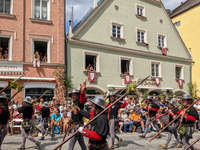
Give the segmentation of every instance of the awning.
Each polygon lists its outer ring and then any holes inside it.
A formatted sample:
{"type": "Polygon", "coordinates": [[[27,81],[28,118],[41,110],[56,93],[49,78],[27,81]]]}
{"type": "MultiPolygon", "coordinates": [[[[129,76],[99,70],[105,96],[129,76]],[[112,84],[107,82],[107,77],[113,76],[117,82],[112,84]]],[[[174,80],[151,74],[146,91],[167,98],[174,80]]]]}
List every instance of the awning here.
{"type": "MultiPolygon", "coordinates": [[[[42,80],[53,81],[56,79],[54,78],[47,78],[33,77],[23,77],[20,79],[24,80],[22,79],[26,80],[30,80],[28,79],[33,80],[42,80]]],[[[0,76],[0,79],[16,79],[14,78],[18,79],[20,77],[8,76],[0,76]]]]}
{"type": "MultiPolygon", "coordinates": [[[[145,86],[147,87],[141,86],[139,86],[138,89],[153,89],[157,90],[155,89],[160,90],[173,90],[173,88],[167,87],[149,87],[145,86]]],[[[107,85],[108,88],[125,88],[126,86],[112,85],[107,85]]]]}

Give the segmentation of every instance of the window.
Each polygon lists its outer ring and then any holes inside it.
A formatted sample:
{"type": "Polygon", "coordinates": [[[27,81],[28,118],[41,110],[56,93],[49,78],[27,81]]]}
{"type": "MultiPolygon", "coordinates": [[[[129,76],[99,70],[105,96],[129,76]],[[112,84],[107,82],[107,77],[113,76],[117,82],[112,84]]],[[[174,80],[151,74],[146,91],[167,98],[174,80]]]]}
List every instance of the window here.
{"type": "Polygon", "coordinates": [[[85,70],[88,71],[96,72],[96,64],[97,56],[94,55],[90,55],[86,54],[85,58],[86,56],[85,70]]]}
{"type": "Polygon", "coordinates": [[[11,0],[0,0],[0,13],[6,13],[10,14],[11,8],[11,0]]]}
{"type": "Polygon", "coordinates": [[[158,46],[163,48],[166,47],[166,37],[163,35],[158,35],[158,46]]]}
{"type": "Polygon", "coordinates": [[[138,6],[137,4],[137,15],[141,16],[145,16],[144,13],[144,7],[138,6]]]}
{"type": "Polygon", "coordinates": [[[34,0],[34,18],[39,19],[49,20],[49,15],[50,17],[49,12],[49,0],[34,0]]]}
{"type": "Polygon", "coordinates": [[[133,71],[132,67],[133,69],[132,61],[133,63],[133,59],[130,57],[120,57],[120,74],[124,75],[122,74],[127,75],[125,74],[129,75],[133,75],[132,69],[133,71]]]}
{"type": "Polygon", "coordinates": [[[129,76],[130,64],[130,60],[125,60],[121,59],[121,74],[128,74],[129,76]]]}
{"type": "Polygon", "coordinates": [[[160,67],[160,63],[154,62],[152,62],[151,65],[151,76],[154,77],[160,77],[161,76],[160,69],[161,71],[160,67]]]}
{"type": "Polygon", "coordinates": [[[43,88],[26,88],[25,91],[25,96],[31,96],[34,100],[34,98],[38,98],[47,90],[48,90],[48,94],[47,92],[43,97],[44,101],[49,101],[51,97],[52,99],[54,96],[54,90],[53,89],[43,88]]]}
{"type": "Polygon", "coordinates": [[[10,38],[8,38],[0,37],[0,59],[7,59],[8,61],[9,53],[9,48],[10,38]]]}
{"type": "Polygon", "coordinates": [[[34,41],[34,55],[37,51],[39,53],[40,57],[40,61],[46,63],[44,62],[49,62],[48,57],[47,50],[48,52],[48,42],[40,41],[34,41]]]}
{"type": "Polygon", "coordinates": [[[138,30],[137,33],[137,41],[143,43],[141,42],[145,42],[145,36],[144,38],[145,32],[143,31],[138,30]]]}
{"type": "Polygon", "coordinates": [[[121,26],[116,25],[112,25],[112,36],[117,38],[121,38],[121,26]]]}
{"type": "Polygon", "coordinates": [[[183,66],[177,66],[176,65],[175,70],[176,79],[183,79],[183,66]]]}

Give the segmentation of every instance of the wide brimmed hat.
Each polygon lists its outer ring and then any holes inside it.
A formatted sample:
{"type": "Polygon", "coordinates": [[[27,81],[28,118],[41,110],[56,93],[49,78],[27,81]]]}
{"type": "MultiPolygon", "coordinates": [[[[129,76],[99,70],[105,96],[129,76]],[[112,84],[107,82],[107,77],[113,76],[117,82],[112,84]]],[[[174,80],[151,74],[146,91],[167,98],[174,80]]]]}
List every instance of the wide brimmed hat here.
{"type": "Polygon", "coordinates": [[[114,92],[110,92],[108,97],[113,96],[115,96],[114,92]]]}
{"type": "Polygon", "coordinates": [[[48,102],[44,102],[43,105],[43,107],[49,107],[48,104],[48,102]]]}
{"type": "Polygon", "coordinates": [[[31,102],[32,98],[29,96],[28,96],[22,100],[27,103],[32,104],[31,102]]]}
{"type": "Polygon", "coordinates": [[[193,100],[189,94],[184,94],[182,98],[183,101],[183,99],[188,100],[193,100]]]}
{"type": "Polygon", "coordinates": [[[73,89],[68,95],[70,98],[71,96],[71,94],[74,93],[79,94],[80,93],[78,89],[73,89]]]}
{"type": "Polygon", "coordinates": [[[104,107],[106,102],[105,101],[103,96],[94,96],[96,97],[92,100],[88,100],[95,104],[104,109],[106,108],[104,107]]]}

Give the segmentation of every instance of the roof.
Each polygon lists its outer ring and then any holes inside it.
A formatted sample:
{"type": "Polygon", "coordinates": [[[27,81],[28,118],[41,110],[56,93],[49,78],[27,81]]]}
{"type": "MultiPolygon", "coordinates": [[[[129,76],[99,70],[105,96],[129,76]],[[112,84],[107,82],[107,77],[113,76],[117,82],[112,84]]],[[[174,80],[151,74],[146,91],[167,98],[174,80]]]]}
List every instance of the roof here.
{"type": "Polygon", "coordinates": [[[171,17],[170,15],[171,18],[185,11],[186,11],[191,8],[199,4],[200,4],[200,0],[187,0],[186,2],[182,3],[181,4],[181,5],[174,9],[172,12],[171,17]]]}
{"type": "Polygon", "coordinates": [[[99,0],[97,4],[97,7],[93,9],[93,8],[88,11],[86,15],[82,18],[82,20],[77,23],[76,25],[72,30],[73,35],[85,22],[88,18],[90,18],[91,15],[102,5],[105,0],[99,0]]]}

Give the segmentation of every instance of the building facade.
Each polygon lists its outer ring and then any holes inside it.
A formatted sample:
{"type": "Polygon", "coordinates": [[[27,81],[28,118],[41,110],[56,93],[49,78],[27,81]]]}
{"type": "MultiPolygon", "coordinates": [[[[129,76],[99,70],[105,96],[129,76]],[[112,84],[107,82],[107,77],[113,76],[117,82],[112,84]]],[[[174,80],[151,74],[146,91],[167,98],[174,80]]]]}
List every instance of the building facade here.
{"type": "MultiPolygon", "coordinates": [[[[14,99],[18,99],[20,100],[26,96],[38,97],[44,93],[44,91],[48,89],[50,91],[44,97],[45,100],[50,100],[48,99],[55,96],[59,98],[63,98],[64,93],[56,94],[55,93],[54,89],[60,85],[53,73],[59,63],[65,63],[65,59],[64,55],[65,51],[64,16],[64,0],[1,0],[0,3],[0,72],[0,89],[7,85],[8,80],[12,80],[20,76],[27,71],[27,74],[19,80],[18,84],[22,85],[30,79],[30,80],[25,86],[24,90],[17,95],[14,99]],[[35,56],[37,51],[39,55],[35,56]]],[[[7,90],[6,92],[8,97],[10,97],[15,94],[16,90],[7,90]]]]}
{"type": "MultiPolygon", "coordinates": [[[[198,90],[200,87],[200,77],[199,73],[200,73],[199,69],[200,63],[199,59],[200,55],[199,50],[200,44],[198,41],[199,37],[200,23],[199,17],[200,9],[200,0],[192,1],[194,0],[187,0],[187,1],[183,3],[172,11],[170,14],[172,20],[177,29],[188,49],[191,53],[193,58],[194,63],[195,62],[192,67],[192,82],[195,83],[196,81],[197,85],[198,90]]],[[[200,90],[198,93],[198,97],[200,94],[200,90]]]]}
{"type": "MultiPolygon", "coordinates": [[[[146,89],[149,94],[161,94],[166,95],[166,90],[171,90],[175,93],[179,93],[183,94],[188,92],[187,83],[190,82],[190,67],[192,60],[188,51],[165,10],[161,1],[157,0],[126,0],[126,2],[119,0],[112,1],[106,0],[101,0],[96,4],[96,0],[94,1],[94,6],[72,30],[72,26],[69,27],[69,31],[67,45],[67,64],[68,74],[72,76],[73,82],[76,87],[78,87],[80,83],[88,79],[87,86],[87,96],[93,96],[96,94],[104,94],[113,91],[117,93],[125,87],[127,83],[136,81],[137,83],[149,75],[151,76],[146,82],[139,86],[139,89],[146,89]],[[92,71],[88,73],[90,65],[92,67],[92,71]]],[[[135,93],[136,98],[141,100],[142,92],[139,90],[135,93]]]]}

